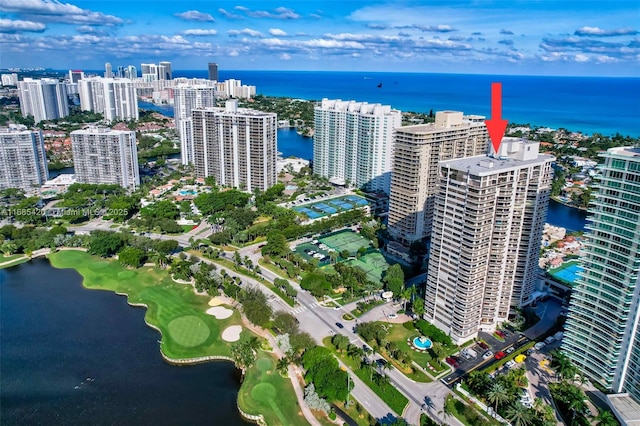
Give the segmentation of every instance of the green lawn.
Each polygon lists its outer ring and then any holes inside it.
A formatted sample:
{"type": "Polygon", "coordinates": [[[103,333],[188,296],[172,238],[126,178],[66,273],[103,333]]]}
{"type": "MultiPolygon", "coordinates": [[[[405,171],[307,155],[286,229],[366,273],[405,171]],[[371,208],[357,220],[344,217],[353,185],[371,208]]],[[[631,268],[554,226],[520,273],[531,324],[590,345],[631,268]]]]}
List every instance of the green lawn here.
{"type": "Polygon", "coordinates": [[[385,324],[388,330],[387,340],[395,342],[401,350],[407,352],[412,359],[414,361],[423,368],[428,369],[427,365],[430,364],[437,370],[432,374],[437,375],[446,368],[439,365],[429,352],[424,352],[424,353],[413,350],[407,342],[407,339],[412,339],[419,336],[420,334],[416,329],[409,330],[402,324],[385,324]]]}
{"type": "MultiPolygon", "coordinates": [[[[223,330],[229,326],[242,324],[237,310],[228,319],[218,320],[206,313],[210,297],[196,295],[190,285],[177,284],[170,279],[167,272],[150,267],[134,270],[125,268],[117,262],[104,260],[80,251],[62,251],[49,256],[53,267],[76,269],[84,278],[83,285],[88,288],[126,293],[130,303],[145,303],[148,307],[144,320],[160,329],[162,333],[161,349],[169,358],[184,359],[214,355],[230,356],[230,343],[224,342],[220,337],[223,330]]],[[[238,399],[241,408],[251,414],[263,414],[268,425],[297,425],[307,424],[299,409],[294,391],[289,380],[274,372],[275,361],[267,354],[260,350],[256,365],[247,371],[238,399]]],[[[248,330],[242,330],[241,341],[249,339],[252,335],[248,330]]]]}
{"type": "MultiPolygon", "coordinates": [[[[240,315],[236,310],[229,319],[219,320],[206,313],[210,297],[195,295],[191,286],[178,284],[170,279],[167,272],[150,267],[141,268],[137,270],[126,269],[120,264],[95,257],[79,251],[61,251],[49,256],[52,265],[59,268],[74,268],[84,277],[83,285],[88,288],[113,291],[127,294],[130,303],[144,303],[149,307],[144,318],[147,322],[159,328],[162,334],[162,352],[172,359],[183,359],[214,355],[230,356],[230,344],[221,339],[221,333],[228,326],[240,324],[240,315]]],[[[250,333],[246,330],[241,333],[242,340],[250,338],[250,333]]]]}
{"type": "Polygon", "coordinates": [[[370,374],[364,370],[357,368],[359,367],[358,362],[349,357],[344,353],[337,352],[331,341],[331,337],[326,337],[323,341],[323,345],[328,348],[346,365],[391,408],[398,414],[402,414],[404,407],[408,404],[408,399],[391,384],[380,386],[376,383],[370,380],[370,374]]]}
{"type": "Polygon", "coordinates": [[[239,405],[247,414],[262,414],[269,425],[304,425],[308,424],[300,409],[290,380],[283,377],[275,371],[275,360],[267,353],[259,351],[255,365],[248,370],[238,396],[239,405]]]}
{"type": "Polygon", "coordinates": [[[23,254],[18,254],[9,256],[0,255],[0,263],[8,262],[10,262],[2,266],[0,266],[0,269],[3,269],[18,265],[25,262],[29,261],[29,258],[23,254]]]}

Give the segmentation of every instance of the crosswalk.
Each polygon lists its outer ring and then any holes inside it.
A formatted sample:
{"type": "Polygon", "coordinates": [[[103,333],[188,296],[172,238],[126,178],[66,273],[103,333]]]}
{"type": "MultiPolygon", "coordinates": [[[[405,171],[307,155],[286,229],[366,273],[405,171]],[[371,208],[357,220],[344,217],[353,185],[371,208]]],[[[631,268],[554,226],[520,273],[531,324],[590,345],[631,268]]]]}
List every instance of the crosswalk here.
{"type": "Polygon", "coordinates": [[[307,306],[300,306],[291,310],[291,314],[297,315],[310,309],[313,309],[321,305],[315,302],[307,306]]]}

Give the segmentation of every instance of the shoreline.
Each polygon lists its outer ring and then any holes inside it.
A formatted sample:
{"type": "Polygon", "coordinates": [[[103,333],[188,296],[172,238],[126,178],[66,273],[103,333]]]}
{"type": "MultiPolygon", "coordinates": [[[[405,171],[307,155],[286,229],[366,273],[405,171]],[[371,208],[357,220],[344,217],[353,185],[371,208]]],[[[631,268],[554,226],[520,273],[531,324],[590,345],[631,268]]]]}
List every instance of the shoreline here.
{"type": "Polygon", "coordinates": [[[549,198],[554,201],[567,207],[576,209],[584,212],[588,212],[588,209],[583,207],[573,205],[573,204],[562,201],[562,200],[558,198],[560,197],[552,196],[549,198]]]}
{"type": "MultiPolygon", "coordinates": [[[[126,297],[126,301],[129,306],[139,308],[144,308],[146,311],[143,319],[145,324],[150,328],[160,333],[160,355],[167,364],[179,366],[203,364],[208,362],[217,361],[231,362],[234,366],[234,368],[239,369],[233,358],[223,355],[204,355],[199,357],[185,358],[173,358],[164,353],[162,346],[165,342],[163,333],[161,328],[147,320],[147,315],[150,306],[143,302],[133,302],[129,300],[129,294],[124,292],[102,288],[94,288],[85,286],[86,278],[77,267],[65,267],[55,266],[47,254],[45,256],[51,266],[57,269],[72,269],[82,277],[82,287],[86,290],[104,290],[109,291],[118,296],[122,296],[126,297]]],[[[244,411],[240,406],[239,396],[242,389],[243,379],[238,388],[236,399],[236,407],[241,417],[250,422],[256,423],[260,425],[267,425],[262,414],[250,414],[244,411]]],[[[174,284],[181,285],[174,281],[172,277],[169,277],[174,284]]],[[[243,377],[247,372],[243,371],[243,377]]],[[[199,295],[194,292],[197,297],[199,295]]]]}

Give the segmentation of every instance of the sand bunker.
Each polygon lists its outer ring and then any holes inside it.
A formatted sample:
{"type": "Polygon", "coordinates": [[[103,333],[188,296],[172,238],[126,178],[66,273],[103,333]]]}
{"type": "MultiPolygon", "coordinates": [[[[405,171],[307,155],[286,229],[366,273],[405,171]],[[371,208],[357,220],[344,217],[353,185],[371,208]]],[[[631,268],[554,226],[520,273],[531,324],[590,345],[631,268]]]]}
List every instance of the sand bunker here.
{"type": "Polygon", "coordinates": [[[224,303],[222,301],[219,297],[214,297],[208,302],[209,306],[218,306],[224,303]]]}
{"type": "Polygon", "coordinates": [[[225,319],[230,317],[233,313],[234,312],[230,309],[225,308],[220,306],[216,306],[216,307],[209,308],[206,312],[208,314],[213,316],[217,319],[225,319]]]}
{"type": "Polygon", "coordinates": [[[222,335],[222,339],[228,342],[235,342],[239,340],[240,338],[240,334],[242,330],[242,326],[236,325],[227,328],[223,331],[222,335]]]}

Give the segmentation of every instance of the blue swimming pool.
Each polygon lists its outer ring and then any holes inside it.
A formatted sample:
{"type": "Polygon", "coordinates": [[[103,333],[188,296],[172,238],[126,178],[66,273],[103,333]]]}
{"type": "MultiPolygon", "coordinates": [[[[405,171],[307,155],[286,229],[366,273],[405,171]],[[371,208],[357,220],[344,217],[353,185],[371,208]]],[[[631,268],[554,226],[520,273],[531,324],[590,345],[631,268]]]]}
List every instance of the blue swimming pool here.
{"type": "Polygon", "coordinates": [[[550,275],[559,280],[567,283],[572,284],[577,280],[578,276],[577,277],[578,272],[582,271],[584,269],[576,262],[568,266],[563,269],[557,270],[556,271],[550,270],[549,273],[550,275]]]}

